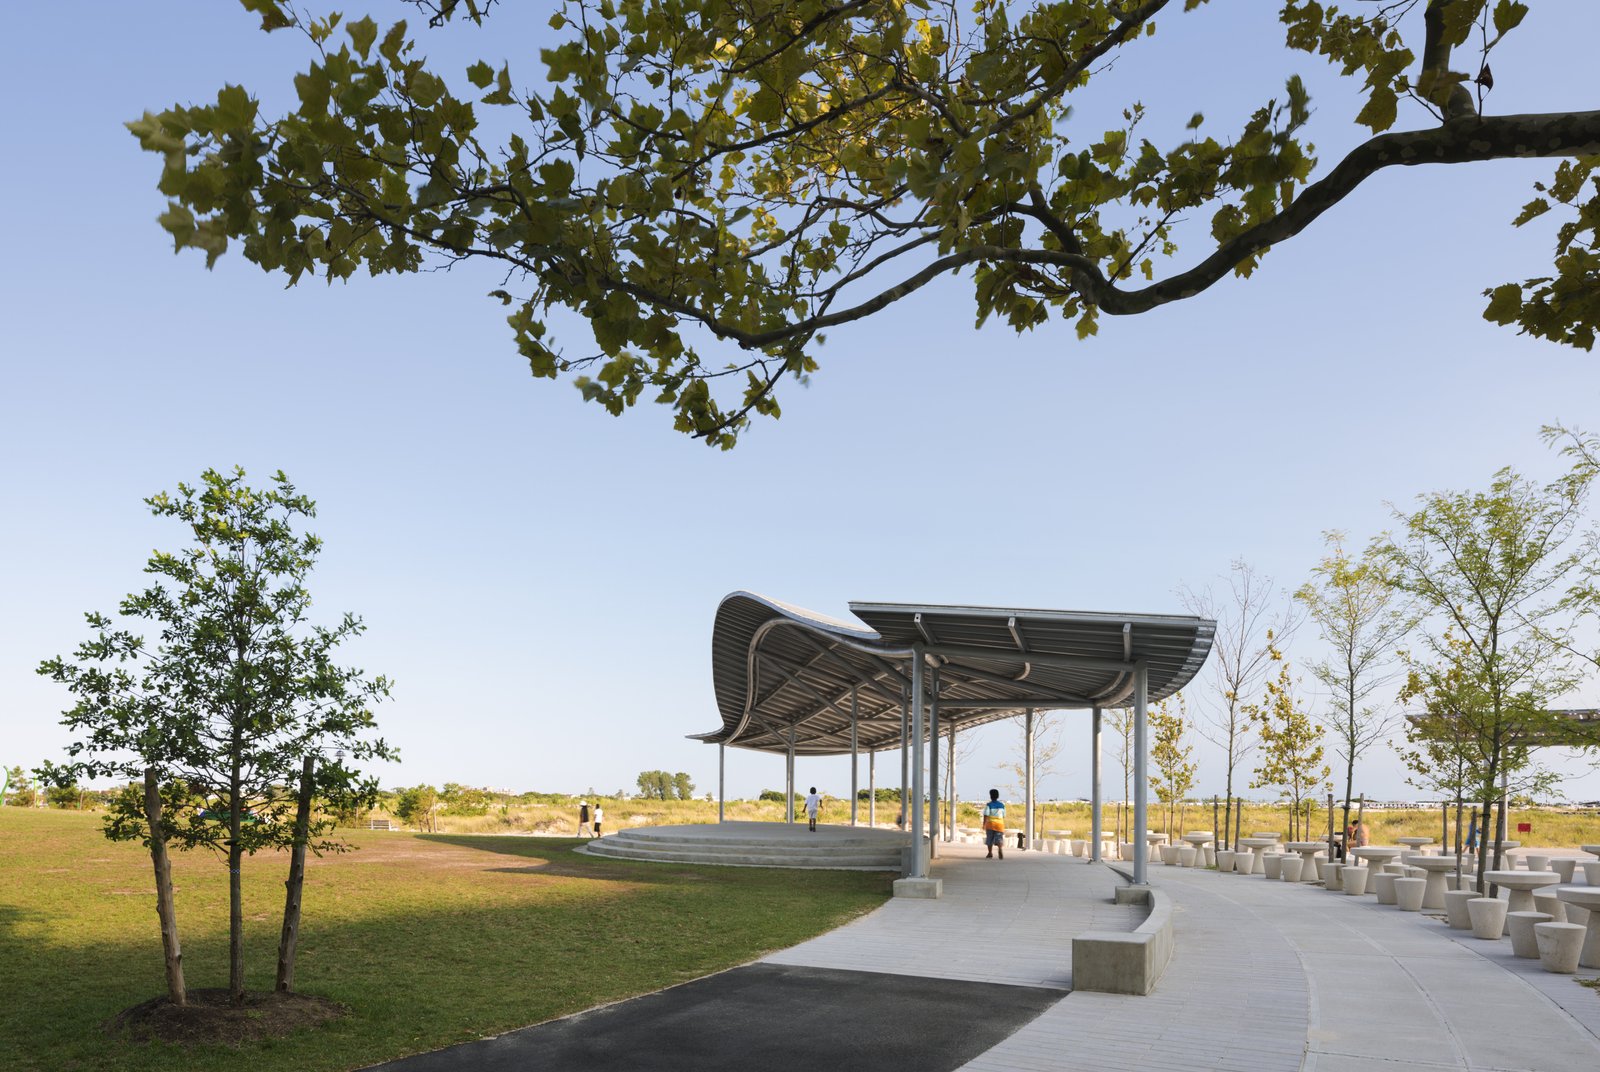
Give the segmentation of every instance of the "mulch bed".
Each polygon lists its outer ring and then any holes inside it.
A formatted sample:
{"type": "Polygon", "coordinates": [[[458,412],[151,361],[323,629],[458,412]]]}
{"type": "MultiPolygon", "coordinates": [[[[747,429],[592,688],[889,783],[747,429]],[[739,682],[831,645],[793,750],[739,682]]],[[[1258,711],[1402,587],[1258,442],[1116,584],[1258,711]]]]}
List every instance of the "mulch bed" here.
{"type": "Polygon", "coordinates": [[[189,990],[187,1006],[175,1006],[163,995],[123,1011],[105,1025],[108,1031],[143,1041],[156,1040],[186,1044],[220,1043],[232,1045],[286,1035],[303,1028],[319,1025],[344,1016],[346,1009],[330,999],[298,993],[246,992],[243,1005],[233,1005],[225,988],[189,990]]]}

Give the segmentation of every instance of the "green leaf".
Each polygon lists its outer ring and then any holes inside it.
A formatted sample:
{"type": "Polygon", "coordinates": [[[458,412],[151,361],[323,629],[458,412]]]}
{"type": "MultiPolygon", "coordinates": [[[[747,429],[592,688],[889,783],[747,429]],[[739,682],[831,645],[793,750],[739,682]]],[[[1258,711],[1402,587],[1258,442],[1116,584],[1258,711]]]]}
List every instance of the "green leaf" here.
{"type": "Polygon", "coordinates": [[[364,60],[368,57],[371,47],[377,36],[377,23],[369,16],[358,21],[347,24],[346,29],[357,51],[364,60]]]}

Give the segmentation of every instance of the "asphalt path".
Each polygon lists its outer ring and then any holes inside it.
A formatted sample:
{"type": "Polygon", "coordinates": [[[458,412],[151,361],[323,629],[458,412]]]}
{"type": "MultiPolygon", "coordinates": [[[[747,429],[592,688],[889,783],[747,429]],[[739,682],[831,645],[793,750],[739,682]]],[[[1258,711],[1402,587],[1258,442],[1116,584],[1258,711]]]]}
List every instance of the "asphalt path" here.
{"type": "Polygon", "coordinates": [[[615,1004],[497,1036],[374,1066],[373,1072],[717,1072],[777,1072],[943,1072],[957,1068],[991,1048],[1064,997],[1062,990],[766,963],[757,963],[615,1004]]]}

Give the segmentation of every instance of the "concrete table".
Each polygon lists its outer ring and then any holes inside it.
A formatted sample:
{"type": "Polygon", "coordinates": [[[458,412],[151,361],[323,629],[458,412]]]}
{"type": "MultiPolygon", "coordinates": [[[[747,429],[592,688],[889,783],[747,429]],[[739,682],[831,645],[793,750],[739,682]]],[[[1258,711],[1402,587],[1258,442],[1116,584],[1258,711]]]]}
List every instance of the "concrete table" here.
{"type": "Polygon", "coordinates": [[[1289,842],[1285,847],[1300,854],[1303,861],[1301,876],[1301,882],[1314,882],[1317,878],[1315,860],[1317,853],[1326,850],[1326,843],[1320,841],[1312,842],[1289,842]]]}
{"type": "Polygon", "coordinates": [[[1265,854],[1267,849],[1277,844],[1278,839],[1276,835],[1261,837],[1251,837],[1239,839],[1239,844],[1253,852],[1254,858],[1249,873],[1265,875],[1265,854]]]}
{"type": "MultiPolygon", "coordinates": [[[[1579,957],[1579,964],[1584,967],[1600,968],[1600,887],[1562,885],[1558,888],[1557,895],[1563,902],[1583,908],[1588,912],[1585,935],[1579,957]]],[[[1586,852],[1591,847],[1585,846],[1586,852]]]]}
{"type": "Polygon", "coordinates": [[[1455,870],[1456,864],[1452,857],[1430,856],[1422,856],[1412,858],[1411,865],[1426,872],[1426,884],[1421,908],[1444,910],[1445,874],[1455,870]]]}
{"type": "Polygon", "coordinates": [[[1146,857],[1150,862],[1160,862],[1159,848],[1170,840],[1166,833],[1151,831],[1146,831],[1145,835],[1146,857]]]}
{"type": "Polygon", "coordinates": [[[1560,883],[1559,875],[1552,872],[1536,872],[1501,870],[1487,870],[1482,875],[1486,882],[1505,887],[1509,892],[1508,912],[1538,911],[1531,892],[1535,889],[1560,883]]]}
{"type": "Polygon", "coordinates": [[[1580,846],[1582,850],[1600,857],[1600,844],[1593,844],[1589,845],[1584,845],[1580,846]]]}
{"type": "MultiPolygon", "coordinates": [[[[1366,846],[1349,849],[1350,854],[1357,857],[1368,866],[1373,876],[1382,871],[1383,866],[1397,859],[1405,850],[1392,846],[1366,846]]],[[[1369,881],[1368,892],[1376,894],[1376,884],[1369,881]]]]}
{"type": "Polygon", "coordinates": [[[1213,831],[1191,831],[1182,835],[1182,839],[1194,846],[1196,859],[1194,866],[1204,866],[1205,854],[1205,847],[1216,839],[1213,831]]]}
{"type": "MultiPolygon", "coordinates": [[[[1426,851],[1425,847],[1433,844],[1435,839],[1431,837],[1413,837],[1398,837],[1394,839],[1396,843],[1408,849],[1421,853],[1426,851]]],[[[1424,907],[1430,907],[1425,903],[1424,907]]]]}

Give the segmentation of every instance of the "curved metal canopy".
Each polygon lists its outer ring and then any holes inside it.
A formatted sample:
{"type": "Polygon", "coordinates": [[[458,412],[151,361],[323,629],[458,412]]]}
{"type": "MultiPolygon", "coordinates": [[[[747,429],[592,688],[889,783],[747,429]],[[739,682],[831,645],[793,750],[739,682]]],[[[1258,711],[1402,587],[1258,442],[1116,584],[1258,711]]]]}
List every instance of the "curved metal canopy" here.
{"type": "Polygon", "coordinates": [[[1148,668],[1150,701],[1166,698],[1186,685],[1202,667],[1211,648],[1216,623],[1196,616],[1100,613],[968,606],[850,603],[851,610],[861,624],[845,622],[740,590],[725,597],[717,610],[712,640],[714,687],[723,726],[692,739],[778,753],[787,751],[792,727],[798,755],[838,755],[851,751],[852,693],[859,750],[870,751],[900,745],[902,703],[909,690],[911,660],[919,653],[937,673],[940,733],[1009,717],[1027,708],[1114,708],[1132,705],[1133,670],[1141,663],[1148,668]]]}

